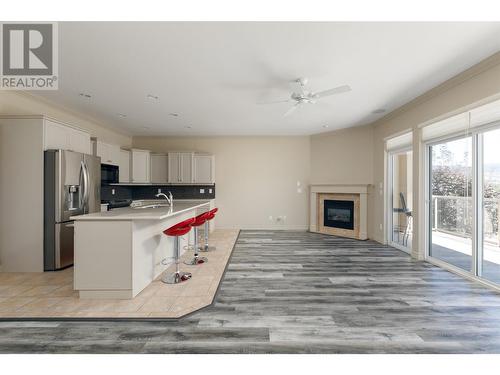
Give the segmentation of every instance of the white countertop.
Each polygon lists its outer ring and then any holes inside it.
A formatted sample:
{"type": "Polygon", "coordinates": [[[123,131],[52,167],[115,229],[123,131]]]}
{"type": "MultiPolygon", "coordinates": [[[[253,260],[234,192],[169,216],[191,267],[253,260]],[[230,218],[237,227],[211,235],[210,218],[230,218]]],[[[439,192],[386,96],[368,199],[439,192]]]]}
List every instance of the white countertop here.
{"type": "Polygon", "coordinates": [[[173,207],[146,208],[142,209],[134,209],[129,207],[119,208],[104,212],[98,212],[89,214],[73,216],[69,219],[78,221],[82,220],[91,221],[95,221],[108,220],[112,221],[123,220],[162,220],[186,212],[207,206],[210,204],[210,200],[198,200],[188,201],[174,200],[173,207]]]}

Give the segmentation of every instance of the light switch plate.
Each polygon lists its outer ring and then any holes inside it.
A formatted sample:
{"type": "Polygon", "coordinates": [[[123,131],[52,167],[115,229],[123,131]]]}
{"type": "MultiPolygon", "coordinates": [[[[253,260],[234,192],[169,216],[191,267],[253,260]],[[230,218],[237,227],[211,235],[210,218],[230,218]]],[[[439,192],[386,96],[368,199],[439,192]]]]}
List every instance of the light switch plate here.
{"type": "Polygon", "coordinates": [[[112,195],[115,195],[115,189],[112,189],[111,192],[112,195]]]}
{"type": "Polygon", "coordinates": [[[205,193],[205,189],[200,189],[200,194],[204,194],[205,193]]]}

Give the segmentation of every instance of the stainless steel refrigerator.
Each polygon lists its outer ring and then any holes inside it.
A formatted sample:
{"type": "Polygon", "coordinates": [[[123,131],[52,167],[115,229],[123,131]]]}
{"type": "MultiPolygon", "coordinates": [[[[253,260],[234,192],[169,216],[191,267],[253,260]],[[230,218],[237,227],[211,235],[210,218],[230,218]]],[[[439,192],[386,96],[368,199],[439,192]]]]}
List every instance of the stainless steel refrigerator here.
{"type": "Polygon", "coordinates": [[[100,157],[64,150],[46,150],[44,157],[44,271],[52,271],[64,268],[73,264],[74,246],[74,222],[69,218],[78,215],[96,212],[100,211],[100,184],[101,180],[100,157]]]}

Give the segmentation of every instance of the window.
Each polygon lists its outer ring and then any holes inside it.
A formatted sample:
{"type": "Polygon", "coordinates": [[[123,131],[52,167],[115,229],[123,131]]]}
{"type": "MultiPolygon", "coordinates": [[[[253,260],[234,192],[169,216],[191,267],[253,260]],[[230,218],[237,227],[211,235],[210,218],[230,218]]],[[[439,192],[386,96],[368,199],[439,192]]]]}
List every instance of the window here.
{"type": "Polygon", "coordinates": [[[472,186],[472,137],[464,137],[457,139],[430,146],[430,221],[431,225],[429,254],[433,257],[439,259],[468,271],[472,269],[472,227],[473,223],[472,186]]]}
{"type": "Polygon", "coordinates": [[[496,129],[480,134],[479,144],[480,158],[480,178],[482,176],[482,192],[481,196],[482,200],[482,224],[482,258],[480,264],[479,275],[490,281],[500,284],[500,243],[498,222],[500,210],[500,129],[496,129]]]}
{"type": "Polygon", "coordinates": [[[443,261],[490,282],[500,285],[500,241],[499,230],[500,196],[500,124],[490,125],[486,128],[471,129],[468,135],[452,138],[428,145],[428,177],[429,181],[428,194],[428,234],[429,242],[428,253],[430,257],[443,261]]]}
{"type": "Polygon", "coordinates": [[[412,213],[413,195],[412,167],[413,159],[411,149],[402,151],[389,152],[389,186],[390,190],[388,200],[389,198],[390,225],[389,242],[392,246],[407,252],[411,251],[412,237],[413,211],[412,213]]]}

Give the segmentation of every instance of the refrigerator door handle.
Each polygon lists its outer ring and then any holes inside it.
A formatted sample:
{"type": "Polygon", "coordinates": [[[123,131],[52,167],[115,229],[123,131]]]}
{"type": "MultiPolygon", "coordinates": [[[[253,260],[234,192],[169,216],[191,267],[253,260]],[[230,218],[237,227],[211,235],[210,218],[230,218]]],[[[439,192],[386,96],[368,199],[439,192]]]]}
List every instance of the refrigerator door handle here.
{"type": "Polygon", "coordinates": [[[87,166],[87,164],[85,164],[85,170],[87,178],[86,183],[86,188],[85,186],[86,192],[86,196],[87,194],[86,201],[86,213],[89,213],[90,211],[90,175],[89,170],[87,166]]]}
{"type": "Polygon", "coordinates": [[[85,164],[82,160],[81,165],[83,176],[83,203],[84,212],[85,214],[88,209],[87,207],[88,205],[88,172],[85,164]]]}

